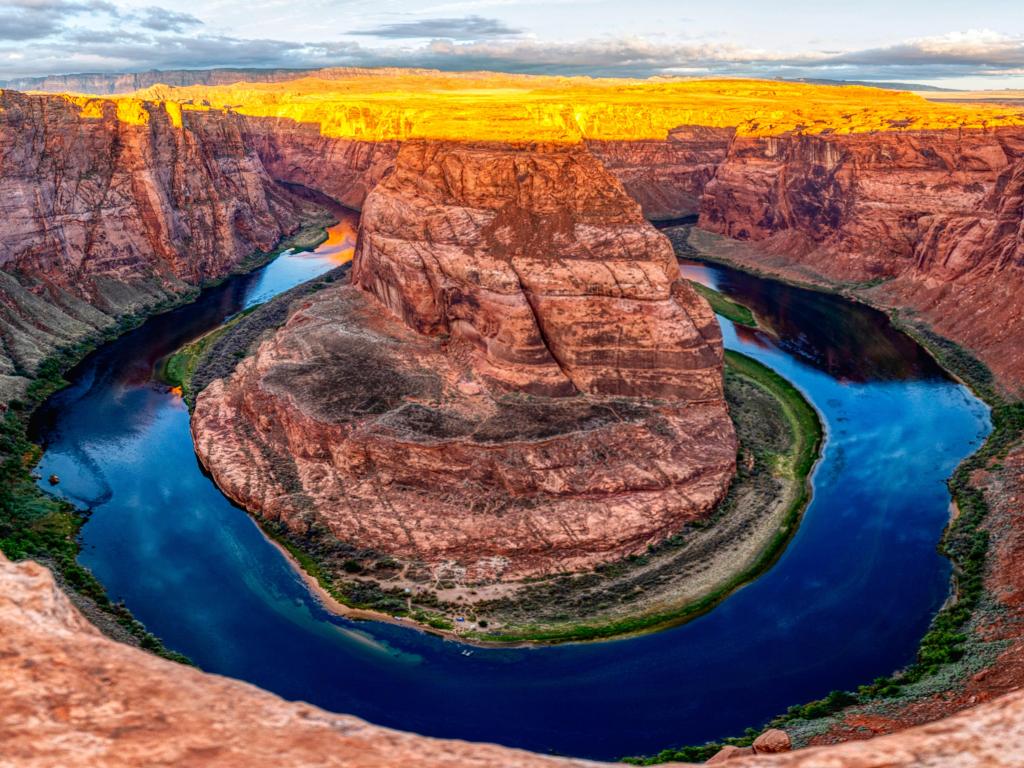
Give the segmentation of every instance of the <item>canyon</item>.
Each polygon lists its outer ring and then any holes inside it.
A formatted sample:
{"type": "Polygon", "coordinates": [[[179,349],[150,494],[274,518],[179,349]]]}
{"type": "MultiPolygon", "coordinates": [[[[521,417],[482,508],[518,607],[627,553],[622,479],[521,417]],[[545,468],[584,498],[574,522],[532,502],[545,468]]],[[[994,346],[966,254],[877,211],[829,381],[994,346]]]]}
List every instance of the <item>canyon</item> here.
{"type": "MultiPolygon", "coordinates": [[[[672,249],[644,220],[699,216],[699,228],[746,243],[736,262],[795,280],[847,290],[959,343],[986,363],[1001,394],[1015,398],[1024,388],[1024,358],[1019,349],[1024,243],[1024,116],[1007,106],[933,105],[905,94],[772,83],[585,84],[569,79],[344,71],[282,83],[151,88],[137,96],[106,99],[0,92],[0,256],[3,401],[21,395],[36,366],[53,351],[228,273],[254,251],[268,251],[311,216],[308,202],[277,182],[306,186],[364,212],[352,281],[306,302],[227,379],[214,382],[199,398],[193,427],[199,454],[230,497],[298,530],[323,522],[340,541],[358,537],[379,550],[457,571],[470,579],[498,579],[584,568],[646,548],[714,508],[735,468],[735,441],[721,391],[721,339],[708,305],[677,277],[672,249]],[[372,370],[365,390],[336,387],[338,377],[372,370]],[[427,111],[411,92],[422,91],[450,108],[427,111]],[[456,509],[480,514],[479,524],[459,527],[456,509]],[[494,98],[477,93],[491,79],[494,98]]],[[[1017,693],[956,719],[867,744],[752,759],[756,765],[1009,765],[1020,761],[1012,741],[1024,718],[1017,693]]],[[[268,719],[324,729],[308,749],[321,756],[339,732],[353,734],[345,749],[386,749],[381,759],[397,760],[408,749],[456,764],[557,761],[400,736],[181,669],[161,698],[210,696],[210,715],[194,728],[247,728],[213,703],[229,695],[253,697],[268,719]]],[[[10,626],[36,628],[17,645],[67,659],[73,646],[140,671],[139,681],[167,674],[161,662],[97,637],[37,568],[3,564],[4,582],[32,587],[5,599],[10,626]]],[[[58,733],[84,739],[81,710],[41,712],[58,733]]],[[[56,683],[39,673],[38,684],[86,690],[77,661],[59,667],[71,676],[56,683]]],[[[1011,532],[989,579],[1013,575],[1011,532]]],[[[1018,499],[1019,478],[994,471],[1000,499],[1018,499]]],[[[263,746],[239,737],[224,760],[253,758],[263,746]]],[[[137,702],[121,673],[109,675],[118,696],[137,702]]],[[[1011,666],[997,693],[1021,683],[1011,666]]],[[[978,703],[975,693],[933,715],[978,703]]],[[[23,732],[19,755],[39,761],[23,732]]],[[[138,749],[159,750],[142,732],[138,749]]]]}
{"type": "Polygon", "coordinates": [[[358,210],[371,189],[393,168],[400,142],[409,138],[442,139],[450,135],[501,142],[513,137],[584,144],[653,220],[699,214],[701,228],[764,244],[767,260],[834,281],[879,282],[879,302],[911,309],[927,324],[978,354],[1012,390],[1022,374],[1020,356],[1011,353],[1013,323],[1021,318],[1012,300],[1021,280],[1021,147],[1024,118],[1010,106],[933,104],[904,93],[748,81],[705,81],[668,84],[475,74],[339,70],[290,82],[172,88],[158,84],[134,97],[104,99],[4,93],[0,127],[11,140],[4,142],[5,205],[3,271],[24,276],[33,288],[7,301],[4,377],[18,376],[55,346],[103,322],[89,307],[121,312],[174,288],[222,273],[249,251],[266,248],[296,224],[284,194],[270,179],[303,184],[358,210]],[[42,329],[28,327],[16,305],[37,302],[44,293],[59,314],[42,329]],[[103,294],[102,282],[112,275],[135,284],[146,277],[145,296],[103,294]],[[40,179],[51,187],[38,199],[24,186],[40,179]],[[183,259],[182,248],[194,242],[204,258],[183,259]],[[491,87],[496,98],[481,98],[480,87],[491,87]],[[449,109],[425,110],[431,98],[449,109]],[[118,219],[106,232],[103,217],[118,219]],[[201,167],[199,178],[183,170],[201,167]]]}
{"type": "Polygon", "coordinates": [[[172,108],[143,102],[92,102],[89,108],[63,97],[34,97],[7,90],[0,92],[0,214],[2,218],[0,241],[0,396],[5,402],[22,394],[36,367],[59,347],[69,345],[114,326],[120,316],[140,312],[185,293],[205,281],[223,276],[254,251],[270,251],[284,236],[298,230],[306,203],[275,183],[252,151],[245,146],[241,132],[231,123],[196,115],[182,131],[172,108]]]}

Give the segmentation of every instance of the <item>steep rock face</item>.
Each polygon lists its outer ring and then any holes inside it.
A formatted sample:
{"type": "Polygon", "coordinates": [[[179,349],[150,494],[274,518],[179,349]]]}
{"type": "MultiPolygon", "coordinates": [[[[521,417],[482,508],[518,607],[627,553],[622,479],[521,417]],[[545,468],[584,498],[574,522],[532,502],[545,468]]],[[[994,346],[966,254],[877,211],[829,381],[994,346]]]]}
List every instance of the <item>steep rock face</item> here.
{"type": "Polygon", "coordinates": [[[541,394],[564,395],[576,393],[711,400],[722,399],[720,331],[708,305],[678,278],[678,267],[670,243],[644,221],[637,206],[588,151],[580,146],[538,146],[509,150],[487,145],[410,142],[401,147],[394,172],[367,198],[352,280],[376,296],[389,310],[415,330],[431,335],[446,334],[469,341],[477,350],[483,375],[510,389],[541,394]]]}
{"type": "Polygon", "coordinates": [[[1021,163],[1024,132],[1014,127],[985,131],[901,132],[831,136],[736,137],[727,157],[703,191],[700,227],[743,240],[757,241],[776,258],[775,267],[787,264],[836,282],[882,282],[874,293],[880,302],[914,310],[939,331],[971,347],[1013,388],[1024,382],[1024,359],[1013,341],[1022,316],[1018,295],[1024,283],[1021,259],[1021,163]]]}
{"type": "Polygon", "coordinates": [[[654,220],[666,220],[698,214],[704,186],[713,178],[717,168],[725,159],[735,133],[734,128],[714,128],[699,126],[683,126],[670,131],[665,140],[618,141],[591,141],[586,144],[608,171],[619,180],[631,198],[640,203],[645,217],[654,220]]]}
{"type": "Polygon", "coordinates": [[[18,381],[56,346],[76,340],[111,323],[113,316],[147,306],[209,278],[222,276],[250,252],[269,249],[298,223],[297,202],[273,182],[234,124],[220,115],[179,111],[144,102],[121,103],[26,95],[0,91],[0,354],[4,395],[9,396],[20,388],[18,381]]]}
{"type": "Polygon", "coordinates": [[[357,210],[361,209],[369,192],[392,167],[398,150],[398,142],[371,142],[325,137],[317,124],[297,122],[287,118],[261,118],[233,116],[240,121],[246,145],[257,153],[266,171],[275,179],[309,187],[329,196],[346,206],[357,210]]]}
{"type": "Polygon", "coordinates": [[[4,137],[1,162],[3,225],[0,235],[0,264],[6,270],[75,288],[88,298],[96,298],[97,284],[103,277],[127,282],[142,275],[194,283],[220,274],[254,249],[270,249],[287,229],[295,224],[294,202],[276,187],[233,123],[216,114],[189,111],[176,117],[186,123],[181,129],[164,106],[140,101],[128,120],[115,102],[92,101],[84,107],[60,97],[34,97],[3,91],[0,129],[4,137]]]}

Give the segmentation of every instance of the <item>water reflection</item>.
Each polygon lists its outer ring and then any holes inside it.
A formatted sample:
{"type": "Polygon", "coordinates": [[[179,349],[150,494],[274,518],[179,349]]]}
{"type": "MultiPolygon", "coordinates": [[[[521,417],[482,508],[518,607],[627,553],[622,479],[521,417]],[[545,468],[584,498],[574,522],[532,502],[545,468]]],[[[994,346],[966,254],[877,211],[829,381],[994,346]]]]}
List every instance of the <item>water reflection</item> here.
{"type": "Polygon", "coordinates": [[[773,345],[840,380],[858,383],[915,379],[946,379],[946,374],[920,345],[893,327],[884,313],[862,305],[852,303],[838,296],[787,285],[780,282],[762,279],[721,265],[711,267],[697,261],[680,260],[682,275],[723,292],[752,309],[769,333],[737,329],[742,342],[759,346],[773,345]]]}

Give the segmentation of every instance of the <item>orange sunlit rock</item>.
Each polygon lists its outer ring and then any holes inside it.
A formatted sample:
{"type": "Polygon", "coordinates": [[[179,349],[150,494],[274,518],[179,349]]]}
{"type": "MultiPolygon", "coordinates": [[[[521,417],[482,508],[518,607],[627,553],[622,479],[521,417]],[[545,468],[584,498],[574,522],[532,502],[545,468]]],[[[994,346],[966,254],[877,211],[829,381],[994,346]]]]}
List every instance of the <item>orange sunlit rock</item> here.
{"type": "Polygon", "coordinates": [[[923,130],[1024,125],[1024,110],[1007,106],[933,103],[911,93],[856,86],[841,87],[758,80],[643,80],[524,76],[495,73],[446,73],[418,70],[331,71],[330,77],[308,77],[280,83],[240,83],[228,86],[151,87],[131,97],[181,103],[185,109],[231,110],[245,115],[285,118],[318,125],[323,136],[376,141],[418,138],[478,141],[553,141],[663,139],[677,126],[735,127],[740,135],[765,136],[790,132],[843,134],[887,130],[923,130]]]}

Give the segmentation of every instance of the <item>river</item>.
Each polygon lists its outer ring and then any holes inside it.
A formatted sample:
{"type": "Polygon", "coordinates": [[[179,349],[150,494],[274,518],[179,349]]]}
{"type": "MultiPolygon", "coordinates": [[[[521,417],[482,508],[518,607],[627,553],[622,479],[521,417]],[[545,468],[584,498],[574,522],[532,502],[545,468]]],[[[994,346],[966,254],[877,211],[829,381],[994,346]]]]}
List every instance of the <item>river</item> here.
{"type": "Polygon", "coordinates": [[[195,303],[159,316],[96,351],[67,375],[72,385],[52,397],[35,415],[32,433],[45,446],[40,475],[59,474],[60,485],[48,489],[92,510],[82,533],[82,563],[166,645],[192,658],[202,669],[246,680],[282,695],[400,729],[591,758],[613,758],[738,734],[799,703],[885,675],[913,659],[918,641],[948,593],[950,564],[935,551],[950,510],[945,480],[959,461],[978,447],[990,428],[986,406],[947,376],[918,345],[892,328],[883,314],[847,301],[713,266],[685,262],[684,272],[748,305],[764,318],[772,333],[752,332],[722,321],[726,345],[765,362],[800,387],[820,410],[828,432],[824,454],[814,476],[814,497],[787,551],[769,571],[696,621],[650,635],[608,642],[537,648],[466,650],[463,646],[400,626],[355,622],[329,615],[243,510],[231,504],[200,469],[192,448],[185,404],[150,376],[158,359],[243,309],[334,267],[351,249],[355,220],[345,219],[316,253],[287,253],[260,270],[205,291],[195,303]]]}

